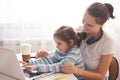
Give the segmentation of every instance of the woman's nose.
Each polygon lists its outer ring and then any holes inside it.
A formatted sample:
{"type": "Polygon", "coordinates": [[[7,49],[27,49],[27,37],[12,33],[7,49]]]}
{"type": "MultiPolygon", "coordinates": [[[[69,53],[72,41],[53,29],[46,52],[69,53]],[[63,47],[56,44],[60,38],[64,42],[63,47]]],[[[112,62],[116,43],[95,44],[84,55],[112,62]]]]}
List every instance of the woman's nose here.
{"type": "Polygon", "coordinates": [[[86,29],[87,28],[87,24],[84,23],[83,25],[83,29],[86,29]]]}
{"type": "Polygon", "coordinates": [[[85,24],[83,24],[83,31],[86,27],[85,24]]]}
{"type": "Polygon", "coordinates": [[[86,23],[83,23],[83,27],[86,27],[86,23]]]}

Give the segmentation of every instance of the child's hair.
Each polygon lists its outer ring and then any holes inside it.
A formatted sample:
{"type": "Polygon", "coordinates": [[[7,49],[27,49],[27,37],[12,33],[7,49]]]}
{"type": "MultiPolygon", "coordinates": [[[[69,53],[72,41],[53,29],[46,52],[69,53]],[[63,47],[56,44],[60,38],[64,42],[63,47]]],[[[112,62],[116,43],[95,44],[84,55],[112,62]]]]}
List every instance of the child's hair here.
{"type": "Polygon", "coordinates": [[[58,28],[54,34],[54,37],[57,37],[62,40],[69,44],[70,40],[74,40],[74,46],[75,44],[78,48],[80,45],[79,43],[81,43],[77,41],[79,41],[78,38],[78,37],[75,32],[73,28],[69,26],[60,26],[62,27],[58,28]]]}
{"type": "Polygon", "coordinates": [[[74,40],[75,43],[75,33],[72,27],[66,26],[60,26],[62,27],[58,28],[54,34],[54,37],[57,37],[62,40],[69,44],[70,40],[74,40]]]}

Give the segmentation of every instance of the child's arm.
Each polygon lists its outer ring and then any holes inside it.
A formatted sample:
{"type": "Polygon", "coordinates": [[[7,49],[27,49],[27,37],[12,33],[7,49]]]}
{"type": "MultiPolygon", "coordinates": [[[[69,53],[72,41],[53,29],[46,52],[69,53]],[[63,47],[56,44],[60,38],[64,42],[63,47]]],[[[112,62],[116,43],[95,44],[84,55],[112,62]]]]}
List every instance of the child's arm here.
{"type": "Polygon", "coordinates": [[[55,54],[47,56],[47,57],[37,59],[33,60],[29,60],[29,64],[31,65],[44,64],[52,64],[58,62],[58,60],[56,58],[59,53],[58,54],[57,49],[55,53],[55,54]]]}
{"type": "Polygon", "coordinates": [[[38,72],[61,72],[60,69],[60,67],[66,63],[70,63],[74,65],[76,64],[80,64],[76,66],[82,68],[83,68],[83,63],[81,59],[80,60],[81,56],[77,54],[72,53],[64,59],[59,62],[51,64],[38,64],[38,72]]]}

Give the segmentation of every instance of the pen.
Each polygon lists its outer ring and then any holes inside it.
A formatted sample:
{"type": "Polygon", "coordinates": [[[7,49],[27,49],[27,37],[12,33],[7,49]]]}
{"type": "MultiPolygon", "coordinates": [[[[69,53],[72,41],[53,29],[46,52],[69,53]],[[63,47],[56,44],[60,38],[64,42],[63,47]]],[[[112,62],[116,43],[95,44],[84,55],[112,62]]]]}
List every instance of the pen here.
{"type": "Polygon", "coordinates": [[[63,75],[63,76],[58,77],[53,80],[59,80],[64,79],[69,77],[67,75],[63,75]]]}

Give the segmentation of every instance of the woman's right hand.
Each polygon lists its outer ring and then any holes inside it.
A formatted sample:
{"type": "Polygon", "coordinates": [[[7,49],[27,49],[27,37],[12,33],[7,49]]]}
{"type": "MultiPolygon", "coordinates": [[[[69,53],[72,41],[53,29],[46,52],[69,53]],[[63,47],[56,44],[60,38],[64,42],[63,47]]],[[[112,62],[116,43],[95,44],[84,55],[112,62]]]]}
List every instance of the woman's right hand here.
{"type": "Polygon", "coordinates": [[[48,56],[48,55],[47,51],[43,50],[39,50],[36,55],[36,58],[42,58],[48,56]]]}
{"type": "Polygon", "coordinates": [[[67,64],[67,63],[63,65],[60,67],[60,69],[61,71],[68,74],[77,74],[78,68],[71,64],[67,64]]]}

